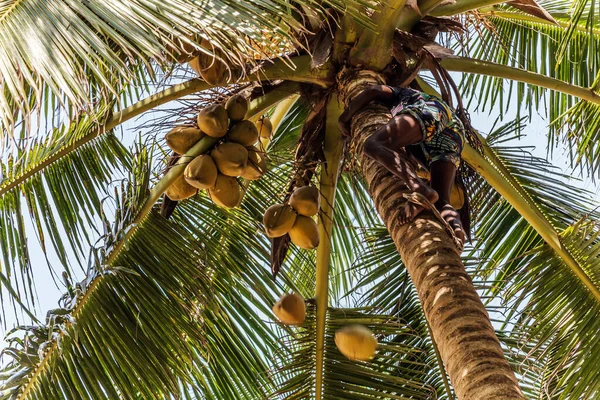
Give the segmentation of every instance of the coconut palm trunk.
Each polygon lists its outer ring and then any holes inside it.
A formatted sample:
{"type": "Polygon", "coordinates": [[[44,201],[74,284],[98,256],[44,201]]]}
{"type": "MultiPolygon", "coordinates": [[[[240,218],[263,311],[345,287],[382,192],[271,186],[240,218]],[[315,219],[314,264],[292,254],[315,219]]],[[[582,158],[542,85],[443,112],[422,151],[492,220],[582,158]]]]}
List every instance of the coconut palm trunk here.
{"type": "MultiPolygon", "coordinates": [[[[462,400],[523,399],[517,380],[504,356],[486,310],[480,299],[456,249],[452,238],[445,230],[442,223],[430,212],[423,212],[410,224],[400,225],[398,215],[405,201],[403,194],[407,192],[407,187],[395,176],[363,153],[362,148],[366,139],[389,120],[387,110],[374,104],[355,116],[352,124],[353,140],[364,177],[378,213],[386,225],[416,288],[436,343],[458,398],[462,400]]],[[[360,93],[364,86],[383,83],[376,73],[362,71],[352,78],[347,77],[342,81],[341,92],[346,103],[360,93]]]]}

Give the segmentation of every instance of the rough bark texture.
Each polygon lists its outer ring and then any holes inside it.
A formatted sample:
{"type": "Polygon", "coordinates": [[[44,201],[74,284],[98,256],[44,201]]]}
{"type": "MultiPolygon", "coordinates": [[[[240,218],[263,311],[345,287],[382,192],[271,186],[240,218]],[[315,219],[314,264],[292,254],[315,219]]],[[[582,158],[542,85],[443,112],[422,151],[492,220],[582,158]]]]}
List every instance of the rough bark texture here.
{"type": "MultiPolygon", "coordinates": [[[[451,238],[431,212],[424,212],[411,223],[403,226],[398,224],[398,215],[404,203],[403,194],[407,189],[397,178],[377,163],[365,156],[362,151],[363,143],[372,133],[389,120],[389,115],[384,107],[374,105],[357,114],[353,119],[352,128],[357,155],[370,192],[378,212],[385,223],[407,268],[417,290],[445,366],[458,398],[462,400],[523,399],[517,380],[506,359],[492,326],[487,312],[479,297],[455,247],[451,238]]],[[[340,80],[341,93],[345,103],[357,95],[365,85],[383,83],[379,74],[362,70],[358,75],[342,74],[340,80]]]]}

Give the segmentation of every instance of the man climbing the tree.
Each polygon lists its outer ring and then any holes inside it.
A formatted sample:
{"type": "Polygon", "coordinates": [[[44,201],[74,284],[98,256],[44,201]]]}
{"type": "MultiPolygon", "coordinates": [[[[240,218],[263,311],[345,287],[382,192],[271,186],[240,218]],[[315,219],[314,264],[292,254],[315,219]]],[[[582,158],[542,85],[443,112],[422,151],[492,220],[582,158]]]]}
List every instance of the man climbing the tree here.
{"type": "MultiPolygon", "coordinates": [[[[350,103],[339,119],[341,129],[345,135],[349,135],[349,124],[354,114],[373,101],[378,102],[390,107],[392,117],[388,124],[377,131],[365,141],[364,150],[367,155],[381,164],[405,183],[411,191],[419,193],[429,200],[440,212],[445,221],[450,225],[459,241],[464,244],[465,234],[459,214],[450,204],[450,196],[461,157],[465,135],[463,124],[452,109],[442,100],[413,89],[374,85],[367,88],[350,103]],[[424,183],[416,174],[406,149],[424,161],[431,174],[431,187],[424,183]]],[[[423,210],[422,206],[408,201],[400,215],[401,223],[407,223],[412,220],[423,210]]]]}

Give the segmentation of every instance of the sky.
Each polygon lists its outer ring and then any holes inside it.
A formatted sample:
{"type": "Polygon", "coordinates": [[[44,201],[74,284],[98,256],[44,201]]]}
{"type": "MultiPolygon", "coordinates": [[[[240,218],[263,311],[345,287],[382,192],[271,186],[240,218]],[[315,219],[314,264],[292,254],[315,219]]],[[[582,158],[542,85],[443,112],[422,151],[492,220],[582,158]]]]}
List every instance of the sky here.
{"type": "MultiPolygon", "coordinates": [[[[64,285],[59,281],[57,286],[53,281],[45,261],[45,257],[39,246],[34,245],[38,242],[33,229],[30,225],[28,229],[32,252],[32,264],[36,281],[38,300],[36,311],[38,317],[43,320],[47,310],[58,307],[57,301],[65,290],[64,285]]],[[[547,142],[546,138],[548,122],[540,115],[534,114],[524,130],[526,136],[513,144],[519,144],[523,146],[533,146],[533,155],[546,158],[547,152],[547,142]]],[[[470,109],[473,127],[485,133],[491,130],[494,123],[500,114],[497,110],[490,113],[470,109]]],[[[139,118],[127,122],[120,128],[124,143],[131,144],[139,131],[138,127],[152,118],[157,111],[152,111],[139,118]]],[[[573,183],[578,186],[594,192],[600,205],[600,186],[589,178],[573,183]]],[[[568,163],[568,157],[557,151],[553,157],[552,162],[561,168],[567,173],[571,172],[568,163]]],[[[516,114],[516,110],[513,108],[504,114],[504,122],[510,121],[516,114]]],[[[10,330],[16,322],[15,316],[7,315],[6,325],[10,330]]],[[[58,265],[58,259],[50,253],[49,258],[50,262],[58,265]]],[[[78,267],[73,269],[79,273],[78,278],[84,278],[78,267]]],[[[20,319],[21,324],[27,320],[20,319]]],[[[162,107],[169,107],[168,104],[162,107]]]]}

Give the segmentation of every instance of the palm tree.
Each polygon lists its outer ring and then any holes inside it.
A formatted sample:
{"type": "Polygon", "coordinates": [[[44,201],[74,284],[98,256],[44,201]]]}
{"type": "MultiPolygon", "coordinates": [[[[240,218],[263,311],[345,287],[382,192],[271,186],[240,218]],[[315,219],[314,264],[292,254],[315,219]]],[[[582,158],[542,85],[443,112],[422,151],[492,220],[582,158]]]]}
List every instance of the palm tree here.
{"type": "Polygon", "coordinates": [[[593,2],[546,0],[541,7],[533,1],[463,0],[316,1],[256,0],[93,2],[14,0],[0,3],[1,116],[5,148],[0,187],[3,316],[13,307],[34,320],[9,332],[0,394],[6,399],[157,398],[257,399],[262,398],[334,399],[419,398],[500,399],[519,398],[595,398],[600,392],[597,367],[600,300],[598,212],[592,194],[568,182],[548,160],[532,156],[515,141],[526,127],[522,118],[500,123],[479,139],[481,146],[467,146],[462,156],[474,172],[468,179],[476,239],[461,258],[437,216],[427,211],[407,226],[396,223],[406,189],[396,178],[362,155],[361,143],[387,120],[385,109],[369,105],[352,120],[353,141],[345,144],[336,124],[344,105],[368,84],[416,80],[424,90],[448,96],[453,83],[447,71],[463,74],[460,86],[464,105],[503,110],[515,102],[518,110],[545,111],[550,120],[548,148],[566,150],[572,165],[587,177],[598,174],[598,77],[600,25],[593,2]],[[249,118],[270,114],[276,128],[269,152],[269,174],[247,186],[241,206],[230,210],[216,207],[204,193],[180,203],[169,221],[159,214],[162,193],[182,174],[187,160],[210,150],[216,141],[205,136],[165,173],[163,135],[170,126],[192,120],[199,109],[241,91],[251,97],[249,118]],[[267,241],[260,223],[265,208],[286,198],[293,186],[318,181],[323,201],[319,217],[321,243],[315,254],[290,246],[288,240],[267,241]],[[50,269],[63,275],[67,292],[41,322],[34,316],[36,276],[39,261],[31,257],[34,245],[59,262],[50,269]],[[351,322],[371,327],[381,345],[371,362],[350,362],[339,353],[333,341],[334,331],[351,322]],[[306,323],[297,329],[276,324],[271,314],[271,304],[288,289],[309,297],[306,323]],[[177,62],[201,52],[227,64],[229,74],[211,84],[189,76],[190,70],[177,62]],[[176,106],[156,111],[129,148],[116,134],[118,125],[171,102],[176,106]],[[442,38],[447,48],[432,41],[442,38]]]}

